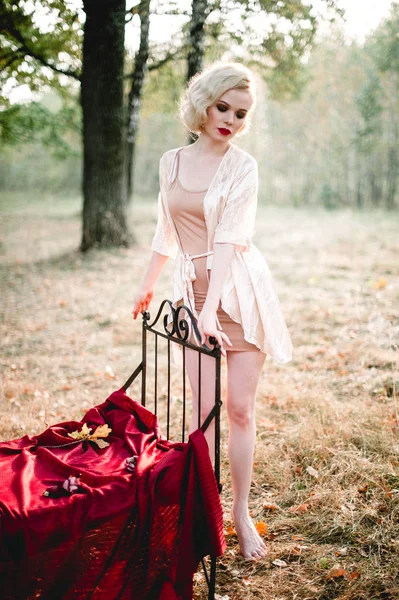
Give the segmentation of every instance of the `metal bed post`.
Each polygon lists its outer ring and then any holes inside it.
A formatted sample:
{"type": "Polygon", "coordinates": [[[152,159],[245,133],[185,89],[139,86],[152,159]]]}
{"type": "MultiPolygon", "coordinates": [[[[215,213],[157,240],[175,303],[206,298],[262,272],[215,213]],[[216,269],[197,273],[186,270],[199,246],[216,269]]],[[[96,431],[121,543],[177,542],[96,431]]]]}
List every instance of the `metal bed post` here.
{"type": "MultiPolygon", "coordinates": [[[[158,394],[158,337],[167,339],[167,383],[166,412],[167,416],[166,431],[168,440],[170,435],[171,391],[170,360],[170,343],[176,343],[182,346],[183,358],[183,409],[181,433],[181,441],[185,442],[186,402],[186,387],[185,376],[186,360],[185,349],[189,348],[197,351],[199,363],[198,400],[198,425],[204,433],[212,421],[215,420],[215,447],[214,470],[219,492],[221,492],[220,475],[220,409],[222,404],[221,399],[221,350],[215,338],[210,338],[209,343],[214,347],[211,349],[201,343],[201,337],[194,318],[189,308],[183,305],[175,309],[170,300],[165,299],[161,304],[157,314],[153,322],[149,324],[150,314],[147,310],[143,313],[142,330],[142,361],[123,386],[126,391],[141,371],[142,375],[141,388],[141,403],[146,407],[147,349],[147,332],[155,334],[155,349],[154,412],[157,416],[159,403],[158,394]],[[215,402],[210,412],[201,425],[201,357],[202,353],[215,358],[215,402]],[[165,305],[169,305],[172,319],[168,319],[168,315],[164,316],[163,321],[164,331],[160,331],[154,328],[161,315],[165,305]],[[190,325],[199,345],[195,345],[187,340],[190,332],[190,325]],[[186,319],[179,317],[183,310],[187,315],[186,319]]],[[[201,560],[208,588],[208,600],[214,600],[215,596],[216,574],[216,557],[211,557],[209,572],[203,559],[201,560]]]]}

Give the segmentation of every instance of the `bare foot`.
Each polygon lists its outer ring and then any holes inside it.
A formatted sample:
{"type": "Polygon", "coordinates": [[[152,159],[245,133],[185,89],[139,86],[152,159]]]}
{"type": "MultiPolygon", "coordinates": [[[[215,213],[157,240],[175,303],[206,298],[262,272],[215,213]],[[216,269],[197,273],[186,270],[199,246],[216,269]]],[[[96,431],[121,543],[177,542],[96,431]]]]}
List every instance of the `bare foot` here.
{"type": "Polygon", "coordinates": [[[246,558],[253,560],[258,560],[264,558],[267,552],[267,547],[259,535],[249,515],[247,510],[241,512],[232,510],[231,514],[237,534],[242,555],[246,558]]]}

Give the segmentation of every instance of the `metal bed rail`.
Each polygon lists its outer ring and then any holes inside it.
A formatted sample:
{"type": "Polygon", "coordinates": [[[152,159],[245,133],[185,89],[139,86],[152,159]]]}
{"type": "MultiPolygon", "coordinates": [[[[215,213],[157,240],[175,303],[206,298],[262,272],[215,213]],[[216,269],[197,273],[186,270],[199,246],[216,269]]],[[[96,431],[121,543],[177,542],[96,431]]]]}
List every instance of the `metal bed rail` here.
{"type": "MultiPolygon", "coordinates": [[[[150,359],[148,337],[151,333],[154,337],[154,380],[153,413],[158,415],[160,404],[158,393],[159,338],[165,339],[167,344],[167,363],[166,372],[167,382],[166,405],[166,438],[170,437],[172,387],[171,382],[171,344],[179,344],[182,348],[182,408],[181,441],[185,442],[187,409],[186,364],[186,352],[188,348],[197,352],[198,356],[198,425],[204,433],[213,420],[215,424],[215,445],[214,470],[219,492],[221,492],[220,475],[220,409],[222,404],[221,399],[221,351],[216,339],[211,337],[209,341],[212,348],[201,344],[201,337],[194,317],[189,308],[183,304],[176,309],[170,300],[164,299],[161,304],[154,320],[150,324],[150,313],[146,310],[142,315],[142,358],[141,362],[123,386],[126,391],[141,372],[141,402],[144,407],[147,403],[147,373],[150,359]],[[209,413],[201,424],[201,360],[203,355],[213,357],[215,361],[215,401],[209,413]],[[171,311],[165,314],[162,321],[163,330],[156,327],[166,306],[171,311]],[[198,345],[191,343],[188,339],[192,331],[198,341],[198,345]]],[[[203,559],[202,564],[208,588],[208,600],[214,600],[215,594],[216,572],[216,558],[211,556],[209,571],[203,559]]]]}

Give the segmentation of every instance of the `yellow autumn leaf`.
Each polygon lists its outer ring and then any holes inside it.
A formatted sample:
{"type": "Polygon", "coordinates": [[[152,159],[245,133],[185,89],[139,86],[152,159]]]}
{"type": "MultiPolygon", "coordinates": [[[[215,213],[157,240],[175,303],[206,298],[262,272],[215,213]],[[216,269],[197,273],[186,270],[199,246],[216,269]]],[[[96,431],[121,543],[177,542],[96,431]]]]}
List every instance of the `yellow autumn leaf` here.
{"type": "Polygon", "coordinates": [[[89,428],[86,423],[84,423],[82,428],[81,433],[84,435],[90,435],[92,430],[92,428],[89,428]]]}
{"type": "Polygon", "coordinates": [[[110,445],[109,443],[102,439],[95,438],[91,437],[90,440],[91,441],[94,443],[96,443],[100,449],[104,448],[110,445]]]}
{"type": "Polygon", "coordinates": [[[92,434],[91,433],[90,440],[91,438],[94,442],[94,438],[103,438],[108,436],[112,431],[112,429],[106,424],[103,425],[98,427],[97,427],[96,431],[92,434]]]}
{"type": "Polygon", "coordinates": [[[68,433],[68,436],[73,438],[74,439],[78,440],[83,439],[81,440],[86,439],[90,436],[91,432],[92,429],[88,427],[86,423],[84,423],[82,428],[80,432],[77,430],[71,433],[68,433]]]}
{"type": "Polygon", "coordinates": [[[107,437],[112,430],[107,424],[97,427],[96,431],[91,435],[92,428],[89,428],[85,422],[82,427],[81,431],[77,430],[71,433],[68,433],[68,436],[76,440],[81,441],[89,441],[93,442],[97,444],[99,448],[104,448],[110,445],[101,438],[107,437]]]}

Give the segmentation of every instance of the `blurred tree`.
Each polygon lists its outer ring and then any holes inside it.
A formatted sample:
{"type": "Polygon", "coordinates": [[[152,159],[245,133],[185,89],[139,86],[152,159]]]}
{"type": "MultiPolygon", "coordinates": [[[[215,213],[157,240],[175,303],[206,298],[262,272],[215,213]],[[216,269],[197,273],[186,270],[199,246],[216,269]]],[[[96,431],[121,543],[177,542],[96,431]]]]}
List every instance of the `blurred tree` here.
{"type": "Polygon", "coordinates": [[[386,198],[386,207],[391,211],[396,205],[396,198],[398,191],[399,165],[399,3],[393,2],[391,6],[390,14],[369,38],[365,46],[366,52],[370,55],[374,62],[380,83],[380,88],[385,101],[384,106],[386,114],[385,118],[386,124],[385,136],[387,149],[386,198]]]}
{"type": "Polygon", "coordinates": [[[127,117],[127,144],[126,155],[127,187],[127,200],[131,197],[133,184],[133,163],[142,97],[144,80],[147,69],[147,65],[149,54],[149,37],[150,15],[150,0],[142,0],[139,5],[132,10],[133,13],[137,13],[140,18],[140,43],[138,51],[135,58],[134,70],[131,77],[131,88],[128,96],[127,117]]]}
{"type": "Polygon", "coordinates": [[[364,203],[363,182],[367,179],[366,183],[370,184],[372,193],[371,200],[374,205],[378,205],[381,199],[382,191],[376,172],[378,165],[375,156],[382,130],[381,114],[383,110],[381,102],[381,88],[378,76],[374,73],[371,73],[368,80],[364,84],[360,91],[356,96],[356,103],[361,119],[357,127],[355,134],[355,145],[361,164],[358,170],[357,199],[357,204],[358,208],[362,207],[364,203]],[[366,166],[366,177],[363,176],[363,172],[362,165],[366,166]]]}
{"type": "Polygon", "coordinates": [[[57,1],[48,2],[46,7],[58,16],[48,22],[44,28],[37,23],[40,9],[44,15],[45,4],[34,2],[29,4],[21,1],[0,0],[0,138],[4,144],[14,144],[29,141],[41,135],[47,145],[57,154],[65,156],[67,147],[64,136],[68,129],[66,115],[74,113],[74,117],[70,121],[72,130],[76,130],[76,95],[80,79],[80,66],[81,26],[76,11],[68,7],[65,2],[57,1]],[[58,117],[58,132],[57,129],[57,118],[54,113],[35,101],[31,103],[31,112],[28,105],[11,104],[9,98],[13,91],[21,85],[28,86],[34,96],[48,87],[55,89],[63,101],[64,105],[58,117]],[[64,151],[58,153],[60,146],[64,151]]]}
{"type": "Polygon", "coordinates": [[[124,174],[124,102],[123,93],[124,71],[124,44],[126,4],[125,0],[82,0],[86,16],[84,31],[81,100],[83,115],[84,173],[83,182],[84,199],[83,216],[83,227],[81,249],[85,251],[94,246],[129,245],[125,205],[126,192],[124,174]]]}
{"type": "Polygon", "coordinates": [[[54,157],[62,160],[70,156],[75,156],[79,154],[69,138],[72,132],[75,139],[80,133],[81,125],[80,114],[76,104],[64,104],[56,113],[40,102],[33,101],[28,104],[14,104],[0,111],[0,140],[4,148],[8,146],[17,146],[38,141],[51,151],[54,157]]]}
{"type": "MultiPolygon", "coordinates": [[[[68,95],[65,75],[81,83],[81,101],[83,121],[83,189],[84,201],[81,249],[86,250],[95,245],[127,245],[128,239],[125,211],[124,149],[123,133],[124,129],[123,83],[124,71],[124,38],[126,7],[125,0],[85,0],[82,5],[86,15],[83,31],[81,24],[82,16],[71,3],[60,0],[47,0],[27,2],[23,0],[0,0],[0,37],[2,44],[0,55],[0,82],[4,109],[2,131],[12,132],[18,128],[18,121],[13,126],[9,121],[17,116],[16,110],[11,110],[7,98],[12,86],[28,83],[32,91],[37,91],[51,85],[63,95],[68,95]],[[82,63],[82,74],[78,71],[82,63]]],[[[40,112],[33,110],[31,123],[32,131],[43,123],[44,112],[33,126],[34,118],[40,112]]]]}

